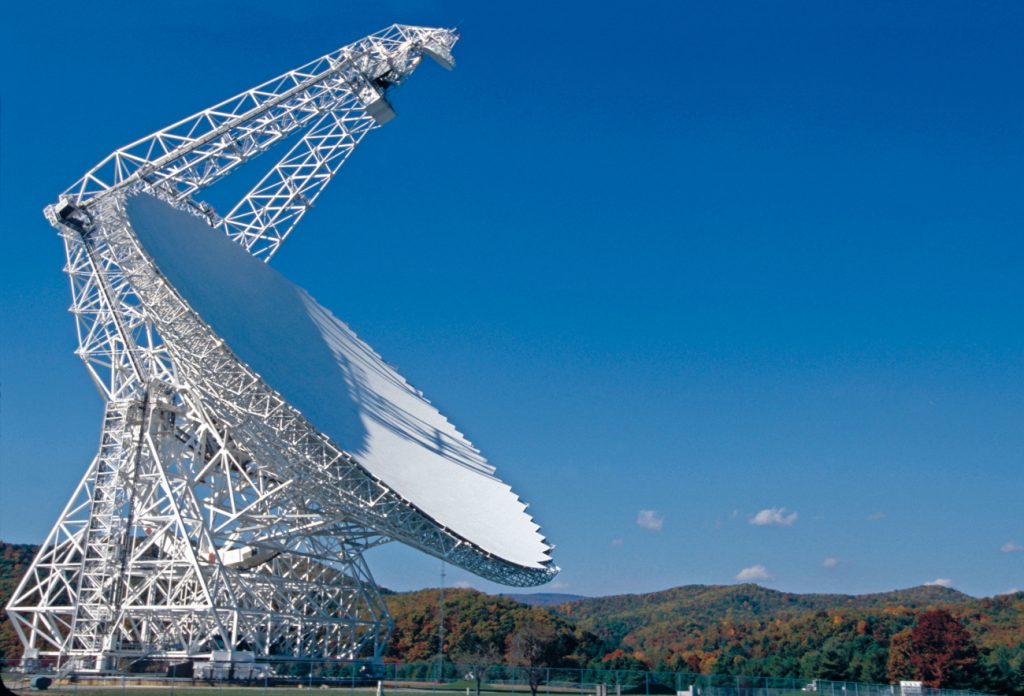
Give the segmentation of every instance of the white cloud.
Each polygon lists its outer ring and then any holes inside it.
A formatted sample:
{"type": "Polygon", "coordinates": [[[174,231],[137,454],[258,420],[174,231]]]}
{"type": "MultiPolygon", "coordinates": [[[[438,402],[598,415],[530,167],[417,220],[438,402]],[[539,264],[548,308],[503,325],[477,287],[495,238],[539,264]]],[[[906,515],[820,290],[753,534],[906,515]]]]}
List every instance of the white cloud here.
{"type": "Polygon", "coordinates": [[[1001,595],[1006,595],[1015,594],[1022,591],[1018,588],[1012,588],[1002,593],[998,593],[1001,595]]]}
{"type": "Polygon", "coordinates": [[[759,580],[764,581],[774,579],[764,565],[758,564],[742,569],[735,577],[736,580],[745,581],[755,581],[759,580]]]}
{"type": "Polygon", "coordinates": [[[838,558],[830,557],[824,559],[821,564],[823,568],[829,569],[833,569],[839,566],[840,562],[838,558]]]}
{"type": "Polygon", "coordinates": [[[613,538],[610,542],[610,546],[615,547],[621,547],[623,544],[623,539],[621,538],[613,538]]]}
{"type": "Polygon", "coordinates": [[[465,589],[472,589],[472,583],[466,580],[459,580],[454,583],[454,588],[465,589]]]}
{"type": "Polygon", "coordinates": [[[1024,552],[1024,545],[1011,541],[1009,541],[1001,546],[1000,550],[1004,553],[1024,552]]]}
{"type": "Polygon", "coordinates": [[[887,514],[883,512],[876,512],[867,516],[866,519],[873,522],[882,520],[886,518],[887,514]]]}
{"type": "Polygon", "coordinates": [[[636,524],[642,528],[657,531],[661,531],[663,527],[663,516],[659,515],[657,511],[653,510],[640,510],[637,517],[636,524]]]}
{"type": "Polygon", "coordinates": [[[791,526],[797,519],[798,513],[795,511],[786,515],[786,507],[764,509],[749,518],[749,523],[754,525],[761,526],[773,525],[782,526],[791,526]]]}
{"type": "Polygon", "coordinates": [[[937,586],[949,588],[953,586],[953,580],[946,578],[938,578],[932,581],[924,583],[927,586],[937,586]]]}

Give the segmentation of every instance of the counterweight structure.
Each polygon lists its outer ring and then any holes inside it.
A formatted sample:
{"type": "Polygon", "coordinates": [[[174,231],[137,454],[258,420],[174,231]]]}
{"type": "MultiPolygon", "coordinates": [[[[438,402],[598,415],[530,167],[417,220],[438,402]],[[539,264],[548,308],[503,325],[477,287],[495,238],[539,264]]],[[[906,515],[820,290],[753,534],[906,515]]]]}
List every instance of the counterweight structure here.
{"type": "Polygon", "coordinates": [[[65,243],[79,354],[106,402],[99,450],[6,608],[30,661],[54,661],[67,671],[109,671],[141,658],[208,659],[215,650],[267,659],[378,660],[390,629],[390,619],[363,556],[369,548],[395,539],[495,581],[521,586],[543,583],[558,572],[546,554],[535,564],[508,559],[431,516],[316,427],[244,362],[196,315],[137,242],[125,210],[129,197],[144,194],[199,216],[261,260],[268,262],[365,135],[394,116],[384,93],[410,75],[426,55],[450,70],[456,34],[450,30],[393,25],[120,149],[93,168],[44,212],[65,243]],[[303,130],[303,135],[234,208],[222,216],[197,197],[201,191],[255,156],[303,130]]]}

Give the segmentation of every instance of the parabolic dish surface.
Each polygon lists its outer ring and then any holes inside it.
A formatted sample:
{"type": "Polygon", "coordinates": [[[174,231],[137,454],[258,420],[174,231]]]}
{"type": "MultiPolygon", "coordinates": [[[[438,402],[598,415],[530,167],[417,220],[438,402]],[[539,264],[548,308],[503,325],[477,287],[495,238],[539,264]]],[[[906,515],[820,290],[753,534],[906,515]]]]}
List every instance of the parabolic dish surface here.
{"type": "Polygon", "coordinates": [[[126,199],[127,217],[135,236],[156,267],[200,318],[224,341],[234,354],[371,474],[438,523],[493,555],[528,568],[543,568],[550,562],[550,549],[523,504],[509,486],[494,476],[494,469],[451,423],[350,329],[302,289],[195,216],[145,193],[126,199]]]}

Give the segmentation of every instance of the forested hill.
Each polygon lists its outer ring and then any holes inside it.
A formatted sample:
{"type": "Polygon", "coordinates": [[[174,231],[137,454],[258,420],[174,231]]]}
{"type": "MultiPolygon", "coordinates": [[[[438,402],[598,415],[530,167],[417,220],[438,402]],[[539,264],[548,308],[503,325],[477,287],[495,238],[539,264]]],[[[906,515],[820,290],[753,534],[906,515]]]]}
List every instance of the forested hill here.
{"type": "Polygon", "coordinates": [[[555,610],[583,633],[593,634],[603,649],[619,649],[630,658],[653,669],[709,673],[815,677],[842,680],[883,683],[893,680],[901,665],[890,659],[890,647],[907,637],[928,610],[941,609],[970,637],[970,648],[978,650],[975,675],[1001,670],[1014,675],[1017,693],[1024,691],[1024,593],[977,599],[946,587],[926,586],[868,595],[792,594],[747,584],[724,586],[687,586],[654,593],[585,599],[560,605],[555,610]]]}
{"type": "Polygon", "coordinates": [[[599,622],[622,621],[635,625],[661,622],[674,617],[684,617],[690,620],[718,620],[785,619],[809,612],[894,607],[920,609],[938,605],[947,606],[970,605],[978,600],[956,590],[939,586],[923,586],[881,593],[858,595],[820,594],[797,594],[777,591],[751,584],[717,586],[699,585],[683,586],[657,592],[580,599],[559,605],[558,612],[584,620],[595,620],[599,622]]]}
{"type": "MultiPolygon", "coordinates": [[[[721,586],[685,586],[654,593],[577,599],[550,606],[562,596],[494,596],[467,589],[446,589],[444,618],[445,652],[451,660],[515,661],[516,636],[527,630],[544,637],[543,661],[548,665],[594,669],[643,670],[784,677],[887,683],[903,678],[924,679],[953,688],[964,687],[1013,696],[1024,696],[1024,592],[978,599],[947,588],[931,586],[864,595],[794,594],[748,584],[721,586]],[[933,658],[956,666],[938,678],[929,677],[933,658]]],[[[433,659],[437,652],[440,591],[432,589],[404,593],[382,592],[396,625],[385,658],[404,662],[433,659]]],[[[34,553],[36,547],[0,543],[0,604],[5,604],[34,553]]],[[[0,657],[16,658],[21,650],[6,619],[0,627],[0,657]]]]}
{"type": "MultiPolygon", "coordinates": [[[[747,675],[883,683],[906,679],[923,679],[948,686],[1024,696],[1024,592],[978,599],[948,588],[927,586],[867,595],[792,594],[748,584],[724,586],[687,586],[655,593],[582,599],[551,607],[527,606],[507,597],[496,597],[469,590],[446,590],[445,649],[453,660],[482,649],[498,655],[524,623],[546,615],[563,637],[556,660],[561,666],[624,670],[647,670],[727,675],[747,675]],[[938,679],[930,675],[930,646],[941,645],[940,658],[958,665],[938,679]]],[[[440,594],[437,589],[391,595],[385,598],[397,624],[388,657],[401,660],[424,659],[436,654],[440,594]]]]}

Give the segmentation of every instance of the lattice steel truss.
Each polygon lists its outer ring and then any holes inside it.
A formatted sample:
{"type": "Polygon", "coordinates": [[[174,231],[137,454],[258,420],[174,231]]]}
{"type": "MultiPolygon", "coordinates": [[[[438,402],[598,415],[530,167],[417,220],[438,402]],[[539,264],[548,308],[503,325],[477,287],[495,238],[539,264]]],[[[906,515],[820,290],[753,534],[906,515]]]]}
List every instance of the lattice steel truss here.
{"type": "Polygon", "coordinates": [[[64,241],[81,357],[107,403],[99,450],[6,609],[30,659],[56,659],[68,669],[105,671],[142,657],[203,658],[218,650],[251,652],[260,657],[379,660],[391,623],[362,553],[393,538],[507,585],[534,585],[548,580],[557,568],[529,569],[499,560],[429,518],[365,471],[233,355],[163,278],[135,239],[124,209],[125,197],[144,190],[199,215],[263,260],[269,260],[365,135],[395,115],[385,98],[387,88],[403,81],[427,55],[450,69],[456,35],[450,30],[394,25],[113,152],[45,210],[64,241]],[[195,195],[243,163],[304,128],[305,134],[223,218],[195,195]]]}

